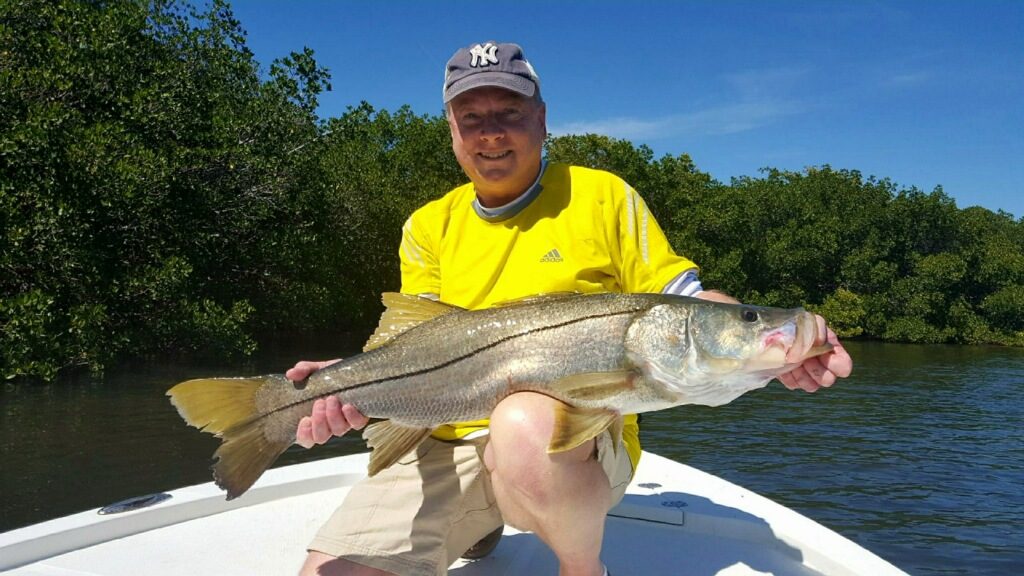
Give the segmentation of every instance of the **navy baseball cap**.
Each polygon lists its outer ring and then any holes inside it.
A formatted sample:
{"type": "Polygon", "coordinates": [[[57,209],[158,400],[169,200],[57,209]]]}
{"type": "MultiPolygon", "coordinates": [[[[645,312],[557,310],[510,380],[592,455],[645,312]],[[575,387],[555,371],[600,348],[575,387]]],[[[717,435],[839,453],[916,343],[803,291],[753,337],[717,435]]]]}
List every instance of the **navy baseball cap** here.
{"type": "Polygon", "coordinates": [[[490,41],[459,49],[447,62],[443,92],[443,100],[446,104],[458,95],[472,89],[485,86],[494,86],[510,90],[528,97],[533,97],[539,87],[539,79],[531,64],[527,61],[520,46],[512,43],[499,43],[490,41]]]}

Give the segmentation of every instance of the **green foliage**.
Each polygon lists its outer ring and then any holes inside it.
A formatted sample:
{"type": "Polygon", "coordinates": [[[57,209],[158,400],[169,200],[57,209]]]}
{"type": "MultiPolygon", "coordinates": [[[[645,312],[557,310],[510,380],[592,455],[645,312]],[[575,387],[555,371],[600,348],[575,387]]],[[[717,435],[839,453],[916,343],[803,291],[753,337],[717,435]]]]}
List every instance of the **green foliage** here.
{"type": "Polygon", "coordinates": [[[885,332],[880,336],[887,340],[933,344],[945,342],[947,338],[940,329],[930,324],[921,318],[912,316],[899,316],[889,320],[885,328],[885,332]]]}
{"type": "Polygon", "coordinates": [[[1016,284],[1002,287],[997,291],[985,297],[981,305],[981,310],[991,326],[1013,333],[1024,332],[1024,285],[1016,284]]]}
{"type": "MultiPolygon", "coordinates": [[[[303,332],[367,328],[376,322],[380,291],[399,289],[398,252],[402,224],[414,209],[466,180],[452,153],[445,117],[414,114],[407,106],[390,112],[364,103],[325,121],[315,116],[319,95],[330,88],[330,76],[308,48],[281,57],[262,72],[245,44],[245,33],[224,0],[211,0],[202,10],[172,1],[4,0],[0,5],[0,371],[4,378],[53,378],[63,369],[82,367],[98,372],[117,359],[159,353],[220,356],[252,354],[259,342],[303,332]]],[[[980,208],[959,209],[940,187],[929,193],[824,165],[796,172],[771,169],[724,184],[699,171],[687,154],[655,158],[651,148],[599,135],[551,137],[546,146],[547,159],[606,169],[622,176],[642,194],[677,251],[700,263],[703,283],[753,303],[808,307],[826,316],[840,335],[923,342],[1024,344],[1024,221],[980,208]]]]}
{"type": "Polygon", "coordinates": [[[306,224],[304,235],[309,242],[295,250],[312,258],[303,265],[305,271],[301,289],[294,294],[315,302],[321,311],[305,320],[307,326],[327,328],[341,317],[356,326],[374,325],[379,317],[381,291],[398,289],[400,280],[397,258],[403,223],[416,208],[466,180],[452,153],[447,121],[442,117],[416,116],[406,106],[393,113],[375,110],[366,102],[327,122],[317,169],[318,181],[309,183],[306,201],[316,206],[316,214],[306,224]]]}
{"type": "Polygon", "coordinates": [[[55,376],[57,368],[50,357],[54,332],[53,327],[53,298],[36,289],[10,297],[4,296],[0,301],[0,321],[4,330],[0,333],[0,357],[4,371],[3,375],[7,380],[17,376],[32,375],[48,378],[55,376]]]}
{"type": "Polygon", "coordinates": [[[809,305],[808,309],[828,319],[830,326],[840,338],[844,338],[860,336],[865,332],[864,323],[866,315],[863,299],[856,294],[844,288],[838,288],[835,292],[829,295],[820,306],[809,305]]]}
{"type": "Polygon", "coordinates": [[[279,249],[289,238],[278,223],[305,215],[293,213],[289,200],[315,163],[297,151],[321,134],[314,114],[316,96],[326,85],[326,72],[316,66],[308,50],[275,63],[268,80],[261,80],[251,53],[244,47],[244,33],[224,2],[214,0],[204,12],[170,3],[17,0],[4,2],[0,42],[0,199],[0,295],[3,299],[4,374],[51,378],[62,367],[85,366],[97,371],[112,358],[155,351],[247,353],[253,349],[254,309],[267,300],[266,285],[299,275],[283,258],[279,249]]]}
{"type": "Polygon", "coordinates": [[[1020,345],[1023,341],[1015,342],[1013,338],[1006,334],[1002,335],[992,330],[982,316],[977,313],[963,298],[959,298],[950,308],[947,323],[952,332],[952,339],[956,342],[967,344],[981,344],[993,342],[1008,344],[1020,345]]]}

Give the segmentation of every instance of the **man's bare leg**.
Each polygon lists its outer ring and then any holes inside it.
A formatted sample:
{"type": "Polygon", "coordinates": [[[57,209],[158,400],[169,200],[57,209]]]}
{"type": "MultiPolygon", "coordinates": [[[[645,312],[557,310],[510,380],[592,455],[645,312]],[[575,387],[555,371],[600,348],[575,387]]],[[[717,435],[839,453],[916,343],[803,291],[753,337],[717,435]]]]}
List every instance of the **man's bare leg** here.
{"type": "Polygon", "coordinates": [[[611,508],[611,490],[606,474],[595,457],[595,441],[591,440],[571,451],[550,455],[546,451],[554,423],[554,408],[558,401],[540,394],[526,392],[512,395],[501,402],[491,416],[490,439],[484,455],[484,463],[490,471],[494,492],[505,522],[522,530],[532,531],[551,548],[560,561],[560,576],[599,576],[604,573],[600,555],[606,513],[611,508]]]}

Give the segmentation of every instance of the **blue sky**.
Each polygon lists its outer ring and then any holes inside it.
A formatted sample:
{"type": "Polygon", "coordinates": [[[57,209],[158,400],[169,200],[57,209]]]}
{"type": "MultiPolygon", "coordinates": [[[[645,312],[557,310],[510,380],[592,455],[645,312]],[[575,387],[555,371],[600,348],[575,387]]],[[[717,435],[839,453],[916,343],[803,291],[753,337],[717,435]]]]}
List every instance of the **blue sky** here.
{"type": "Polygon", "coordinates": [[[763,166],[797,171],[822,164],[857,170],[930,192],[938,184],[962,207],[976,205],[1024,216],[1024,0],[984,1],[692,1],[688,2],[390,1],[234,0],[234,12],[248,33],[248,45],[263,65],[308,45],[332,74],[333,91],[321,96],[320,116],[329,118],[362,101],[390,111],[408,103],[419,114],[440,114],[443,64],[458,47],[489,40],[519,42],[540,75],[550,131],[555,134],[594,132],[649,145],[657,155],[689,153],[699,169],[726,183],[732,176],[756,175],[763,166]]]}

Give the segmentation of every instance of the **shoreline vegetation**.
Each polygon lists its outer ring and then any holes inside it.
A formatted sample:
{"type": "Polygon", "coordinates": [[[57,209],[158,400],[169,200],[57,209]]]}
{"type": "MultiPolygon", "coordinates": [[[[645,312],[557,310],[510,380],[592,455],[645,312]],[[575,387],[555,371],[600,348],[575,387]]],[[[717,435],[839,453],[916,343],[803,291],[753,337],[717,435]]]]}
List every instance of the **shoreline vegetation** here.
{"type": "MultiPolygon", "coordinates": [[[[331,89],[331,77],[308,48],[280,58],[263,71],[245,44],[245,32],[225,1],[213,0],[202,10],[173,1],[100,3],[71,0],[9,0],[0,13],[0,321],[0,374],[9,381],[53,381],[59,374],[86,369],[95,374],[124,359],[167,354],[206,359],[250,356],[263,344],[291,335],[370,330],[378,318],[380,293],[399,287],[397,253],[402,223],[415,208],[465,181],[452,155],[444,115],[415,115],[409,107],[382,111],[365,102],[332,119],[316,116],[318,94],[331,89]]],[[[723,184],[698,169],[687,154],[655,158],[650,148],[596,134],[549,138],[547,159],[607,169],[621,176],[642,194],[678,252],[700,263],[703,283],[756,305],[805,306],[827,317],[840,335],[897,342],[1024,345],[1024,219],[978,207],[960,209],[940,188],[927,192],[826,165],[795,172],[771,169],[723,184]]]]}

